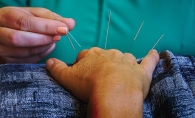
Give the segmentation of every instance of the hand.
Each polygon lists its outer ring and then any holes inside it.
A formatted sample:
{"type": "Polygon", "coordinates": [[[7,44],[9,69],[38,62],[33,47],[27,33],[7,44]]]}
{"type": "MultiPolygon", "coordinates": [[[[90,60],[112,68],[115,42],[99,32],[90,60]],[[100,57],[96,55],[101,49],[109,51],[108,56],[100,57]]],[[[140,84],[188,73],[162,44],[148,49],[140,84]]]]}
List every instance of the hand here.
{"type": "Polygon", "coordinates": [[[74,27],[75,23],[73,19],[67,18],[63,18],[60,16],[46,9],[42,8],[38,8],[18,7],[2,7],[4,8],[0,8],[0,63],[35,63],[39,61],[51,52],[55,47],[55,42],[59,41],[61,35],[66,35],[66,33],[74,27]],[[60,21],[57,21],[53,15],[52,14],[56,15],[60,21]]]}
{"type": "Polygon", "coordinates": [[[88,116],[91,117],[142,117],[143,101],[147,95],[151,82],[152,74],[159,59],[159,56],[157,52],[153,50],[142,60],[141,64],[137,64],[136,59],[132,54],[126,53],[124,54],[117,50],[103,50],[99,48],[94,48],[80,52],[73,66],[69,67],[61,61],[56,59],[50,59],[46,62],[46,66],[49,71],[56,80],[66,89],[82,101],[89,102],[88,107],[88,116]]]}

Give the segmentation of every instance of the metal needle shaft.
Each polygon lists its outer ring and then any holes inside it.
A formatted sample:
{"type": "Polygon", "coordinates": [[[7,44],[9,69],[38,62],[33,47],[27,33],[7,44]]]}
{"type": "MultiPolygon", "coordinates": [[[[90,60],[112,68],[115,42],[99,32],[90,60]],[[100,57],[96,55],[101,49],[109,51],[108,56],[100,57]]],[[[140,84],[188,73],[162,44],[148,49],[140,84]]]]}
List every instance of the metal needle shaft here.
{"type": "Polygon", "coordinates": [[[107,32],[106,35],[105,48],[106,50],[107,46],[106,48],[107,44],[108,34],[110,23],[111,11],[111,9],[108,17],[108,24],[106,32],[107,32]]]}
{"type": "Polygon", "coordinates": [[[70,39],[69,35],[67,35],[69,41],[73,49],[75,50],[74,46],[71,40],[70,39]]]}
{"type": "Polygon", "coordinates": [[[130,52],[130,50],[132,46],[138,35],[144,23],[144,21],[143,21],[139,28],[137,33],[136,34],[132,43],[131,44],[128,52],[130,52]]]}
{"type": "Polygon", "coordinates": [[[155,47],[163,37],[165,35],[163,34],[158,40],[152,48],[153,50],[155,47]]]}

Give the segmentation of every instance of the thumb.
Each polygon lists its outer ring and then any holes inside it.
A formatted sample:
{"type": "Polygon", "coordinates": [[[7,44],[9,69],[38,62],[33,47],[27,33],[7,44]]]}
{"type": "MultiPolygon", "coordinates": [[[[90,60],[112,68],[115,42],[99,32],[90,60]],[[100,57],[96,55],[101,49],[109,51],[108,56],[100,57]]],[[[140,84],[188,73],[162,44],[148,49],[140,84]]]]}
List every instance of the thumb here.
{"type": "Polygon", "coordinates": [[[46,61],[46,67],[48,70],[52,75],[53,76],[55,77],[53,78],[59,78],[61,73],[62,73],[62,71],[67,69],[68,67],[65,63],[57,59],[53,58],[49,59],[46,61]]]}
{"type": "Polygon", "coordinates": [[[63,87],[74,95],[81,100],[86,101],[87,101],[88,97],[86,93],[85,95],[87,89],[85,89],[86,87],[81,80],[78,79],[78,75],[77,74],[72,67],[68,67],[65,63],[57,59],[51,58],[52,59],[48,59],[46,63],[46,67],[56,81],[63,87]]]}
{"type": "Polygon", "coordinates": [[[70,90],[71,89],[68,83],[70,83],[71,78],[69,77],[73,77],[69,75],[71,74],[70,71],[70,67],[66,66],[68,65],[63,62],[57,59],[53,58],[50,59],[49,58],[46,62],[46,67],[49,72],[50,72],[54,79],[64,87],[65,87],[65,88],[70,90]]]}
{"type": "Polygon", "coordinates": [[[142,61],[140,65],[142,65],[142,67],[146,70],[149,77],[151,78],[152,76],[152,74],[159,60],[159,55],[156,50],[151,50],[147,55],[142,61]]]}

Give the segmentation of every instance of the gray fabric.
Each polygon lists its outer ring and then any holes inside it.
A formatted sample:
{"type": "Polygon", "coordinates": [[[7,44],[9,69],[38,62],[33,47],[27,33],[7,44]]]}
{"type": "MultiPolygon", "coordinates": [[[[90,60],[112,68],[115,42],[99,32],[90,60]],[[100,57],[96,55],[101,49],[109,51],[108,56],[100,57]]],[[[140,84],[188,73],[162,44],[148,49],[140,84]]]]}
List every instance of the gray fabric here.
{"type": "MultiPolygon", "coordinates": [[[[0,66],[0,117],[63,117],[86,117],[87,104],[78,100],[63,88],[59,86],[57,82],[53,80],[51,76],[47,71],[44,64],[5,64],[0,66]]],[[[195,65],[195,58],[191,56],[183,56],[175,55],[168,51],[160,53],[160,60],[153,74],[153,78],[150,91],[147,97],[144,102],[143,111],[144,118],[195,118],[195,65]]]]}

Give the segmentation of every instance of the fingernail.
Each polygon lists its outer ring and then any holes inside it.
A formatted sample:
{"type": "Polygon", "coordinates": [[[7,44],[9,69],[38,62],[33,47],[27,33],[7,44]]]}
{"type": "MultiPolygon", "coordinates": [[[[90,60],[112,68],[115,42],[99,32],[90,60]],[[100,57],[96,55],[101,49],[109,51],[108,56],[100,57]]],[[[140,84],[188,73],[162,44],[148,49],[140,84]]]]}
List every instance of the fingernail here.
{"type": "Polygon", "coordinates": [[[153,51],[157,52],[157,50],[153,49],[148,52],[151,53],[153,51]]]}
{"type": "Polygon", "coordinates": [[[52,64],[54,63],[54,60],[52,59],[48,59],[46,63],[47,69],[50,69],[52,64]]]}
{"type": "Polygon", "coordinates": [[[58,27],[57,30],[58,33],[63,34],[67,34],[68,30],[68,28],[66,27],[58,27]]]}
{"type": "Polygon", "coordinates": [[[62,36],[54,36],[53,39],[53,41],[59,41],[61,37],[62,36]]]}

